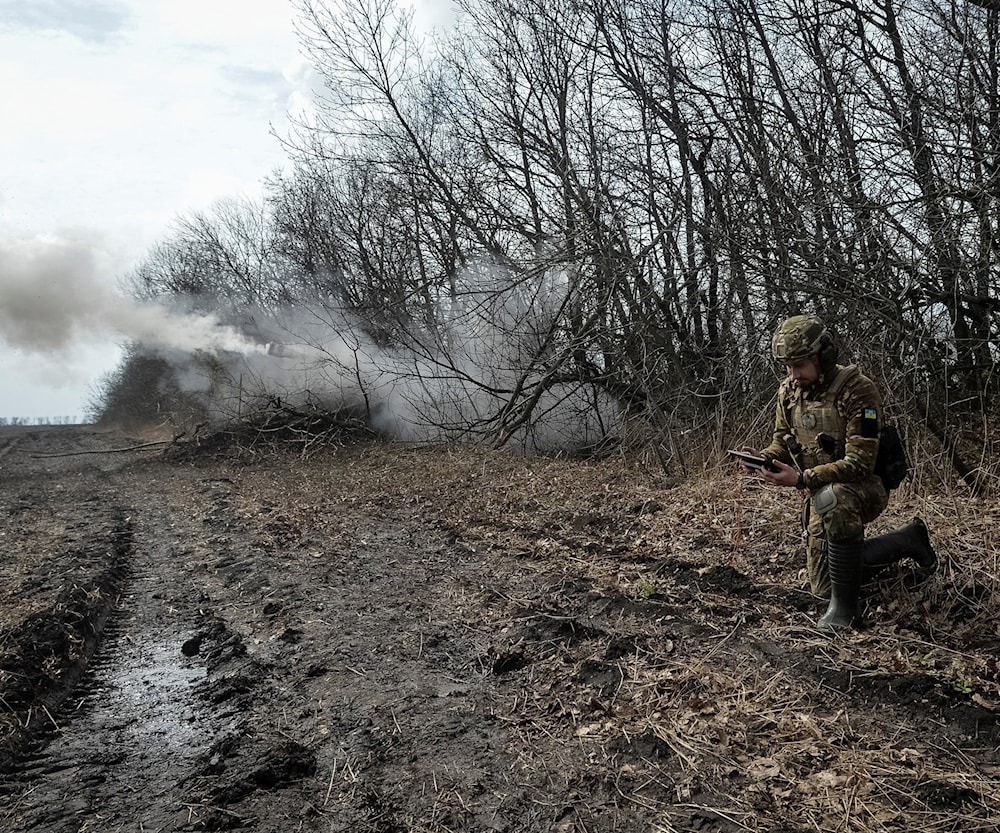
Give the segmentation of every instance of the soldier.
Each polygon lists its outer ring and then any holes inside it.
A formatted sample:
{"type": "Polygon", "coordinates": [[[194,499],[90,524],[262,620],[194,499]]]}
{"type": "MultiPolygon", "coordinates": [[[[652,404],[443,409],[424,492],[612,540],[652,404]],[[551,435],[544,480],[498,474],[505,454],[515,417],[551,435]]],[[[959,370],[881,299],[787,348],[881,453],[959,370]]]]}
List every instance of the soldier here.
{"type": "Polygon", "coordinates": [[[822,321],[813,315],[797,315],[782,322],[772,337],[772,357],[784,364],[788,375],[779,388],[772,442],[760,454],[768,463],[760,472],[767,484],[797,488],[805,495],[804,519],[807,536],[807,570],[812,593],[830,599],[828,608],[817,624],[821,628],[851,627],[858,615],[861,583],[888,565],[910,556],[928,574],[936,568],[937,561],[925,523],[919,518],[896,531],[865,541],[863,528],[881,514],[888,502],[888,491],[874,469],[882,423],[882,401],[876,386],[853,365],[839,366],[837,345],[822,321]]]}

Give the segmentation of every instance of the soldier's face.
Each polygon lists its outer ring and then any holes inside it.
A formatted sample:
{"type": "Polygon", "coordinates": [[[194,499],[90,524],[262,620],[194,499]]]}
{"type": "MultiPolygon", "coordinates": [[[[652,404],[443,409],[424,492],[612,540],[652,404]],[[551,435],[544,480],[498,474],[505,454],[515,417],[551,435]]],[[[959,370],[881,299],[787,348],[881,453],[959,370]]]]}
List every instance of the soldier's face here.
{"type": "Polygon", "coordinates": [[[805,388],[815,384],[819,377],[819,369],[814,359],[809,357],[786,364],[786,371],[788,376],[797,386],[805,388]]]}

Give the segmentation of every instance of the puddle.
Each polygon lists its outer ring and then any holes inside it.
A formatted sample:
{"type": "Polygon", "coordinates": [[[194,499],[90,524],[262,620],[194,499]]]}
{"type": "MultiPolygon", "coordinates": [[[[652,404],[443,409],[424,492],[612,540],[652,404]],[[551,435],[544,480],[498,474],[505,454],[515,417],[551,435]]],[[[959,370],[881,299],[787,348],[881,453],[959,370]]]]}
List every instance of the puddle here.
{"type": "MultiPolygon", "coordinates": [[[[193,693],[194,685],[206,676],[205,669],[182,657],[179,643],[171,641],[153,641],[134,648],[136,662],[115,662],[102,675],[106,680],[102,698],[104,709],[121,721],[126,721],[131,742],[137,750],[145,750],[152,755],[157,748],[172,754],[202,748],[206,742],[204,727],[199,719],[193,693]]],[[[134,651],[124,651],[123,660],[134,651]]]]}
{"type": "Polygon", "coordinates": [[[94,668],[90,684],[80,700],[76,713],[49,746],[47,757],[72,761],[82,748],[101,749],[114,761],[133,771],[139,766],[153,776],[172,772],[203,751],[212,741],[212,731],[196,696],[195,685],[206,677],[206,669],[182,656],[179,641],[149,636],[147,631],[141,643],[127,636],[116,640],[113,649],[94,668]]]}
{"type": "Polygon", "coordinates": [[[7,810],[19,826],[4,829],[60,833],[93,828],[77,826],[79,819],[90,813],[102,824],[98,829],[116,833],[127,830],[173,829],[174,822],[186,816],[186,806],[176,794],[176,786],[192,770],[192,764],[214,741],[216,728],[199,699],[196,687],[206,676],[205,668],[181,654],[181,641],[156,630],[140,629],[137,636],[121,635],[108,641],[106,653],[95,662],[77,699],[52,717],[58,728],[45,748],[26,763],[23,773],[24,789],[7,810]]]}

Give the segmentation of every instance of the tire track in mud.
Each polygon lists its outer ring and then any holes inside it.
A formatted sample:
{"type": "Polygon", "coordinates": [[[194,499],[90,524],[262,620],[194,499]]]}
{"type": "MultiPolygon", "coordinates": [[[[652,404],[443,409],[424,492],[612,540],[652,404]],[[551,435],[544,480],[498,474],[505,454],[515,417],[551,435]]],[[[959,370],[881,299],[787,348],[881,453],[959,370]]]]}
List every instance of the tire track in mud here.
{"type": "Polygon", "coordinates": [[[8,454],[16,448],[19,442],[19,438],[13,438],[11,439],[4,439],[0,440],[0,459],[3,459],[8,454]]]}
{"type": "Polygon", "coordinates": [[[205,709],[199,689],[208,675],[204,657],[185,649],[196,626],[197,610],[192,607],[194,595],[177,561],[172,524],[160,510],[146,509],[135,523],[126,562],[117,566],[119,594],[104,615],[93,620],[93,644],[71,678],[78,684],[62,692],[61,703],[46,715],[49,725],[35,735],[36,741],[11,772],[11,782],[4,790],[7,807],[0,816],[0,828],[11,833],[38,831],[65,833],[87,830],[118,831],[181,829],[191,818],[186,783],[220,727],[212,708],[205,709]]]}
{"type": "Polygon", "coordinates": [[[15,830],[78,831],[97,822],[102,830],[134,829],[136,810],[141,805],[140,818],[157,818],[178,810],[171,792],[179,776],[199,750],[198,740],[202,722],[187,693],[204,670],[179,664],[169,636],[146,630],[134,635],[128,613],[106,631],[106,643],[82,686],[55,716],[58,729],[48,744],[24,763],[21,779],[26,788],[15,804],[15,816],[9,821],[15,830]],[[135,801],[136,773],[142,773],[142,805],[135,801]]]}

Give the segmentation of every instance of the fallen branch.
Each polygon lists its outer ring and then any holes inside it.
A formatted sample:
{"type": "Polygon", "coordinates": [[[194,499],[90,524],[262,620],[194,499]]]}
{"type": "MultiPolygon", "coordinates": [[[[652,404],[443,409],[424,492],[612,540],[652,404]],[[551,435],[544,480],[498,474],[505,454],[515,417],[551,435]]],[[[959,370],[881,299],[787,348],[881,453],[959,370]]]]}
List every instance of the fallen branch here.
{"type": "Polygon", "coordinates": [[[119,453],[138,450],[151,447],[169,444],[173,444],[176,440],[164,440],[162,441],[156,441],[128,447],[108,449],[96,449],[70,452],[54,453],[31,454],[31,458],[55,458],[96,454],[119,453]]]}

